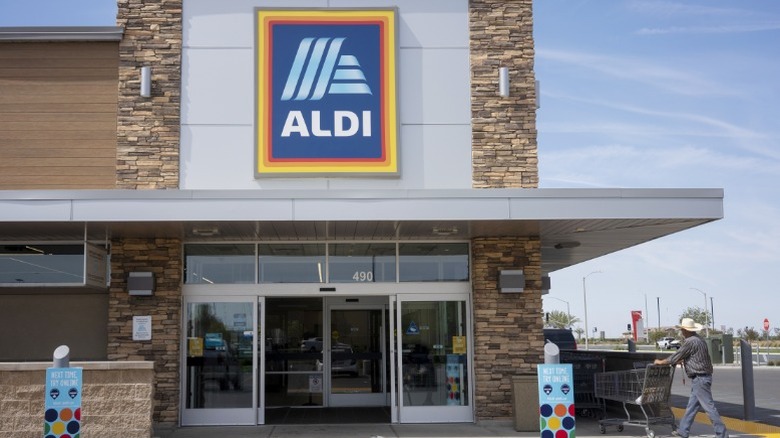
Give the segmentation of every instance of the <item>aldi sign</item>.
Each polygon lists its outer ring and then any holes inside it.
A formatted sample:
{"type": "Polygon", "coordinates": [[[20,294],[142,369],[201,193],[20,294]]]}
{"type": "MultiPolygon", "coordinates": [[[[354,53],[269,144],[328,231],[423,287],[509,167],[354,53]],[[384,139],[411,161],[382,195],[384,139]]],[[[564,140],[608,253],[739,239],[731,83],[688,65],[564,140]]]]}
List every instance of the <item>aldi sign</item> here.
{"type": "Polygon", "coordinates": [[[395,176],[399,175],[396,92],[396,35],[394,10],[299,10],[257,9],[256,70],[257,85],[256,112],[256,177],[346,175],[383,175],[395,176]]]}

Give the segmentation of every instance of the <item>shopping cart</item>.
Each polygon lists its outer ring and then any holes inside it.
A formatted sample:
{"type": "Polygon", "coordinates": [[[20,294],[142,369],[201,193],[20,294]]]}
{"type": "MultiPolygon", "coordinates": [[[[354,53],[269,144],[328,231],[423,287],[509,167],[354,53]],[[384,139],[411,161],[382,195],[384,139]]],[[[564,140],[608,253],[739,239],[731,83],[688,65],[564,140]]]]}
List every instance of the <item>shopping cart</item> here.
{"type": "Polygon", "coordinates": [[[615,371],[595,374],[595,395],[599,398],[621,402],[626,415],[626,419],[612,418],[606,418],[599,421],[601,434],[606,433],[606,425],[616,425],[618,431],[622,431],[624,425],[644,426],[648,438],[654,438],[655,432],[651,429],[651,425],[668,424],[675,430],[676,426],[674,415],[668,404],[674,372],[674,367],[667,365],[658,366],[650,365],[643,369],[636,369],[621,371],[615,371]],[[635,409],[628,409],[630,405],[637,405],[645,420],[638,417],[635,409]],[[635,412],[633,418],[631,410],[635,412]]]}

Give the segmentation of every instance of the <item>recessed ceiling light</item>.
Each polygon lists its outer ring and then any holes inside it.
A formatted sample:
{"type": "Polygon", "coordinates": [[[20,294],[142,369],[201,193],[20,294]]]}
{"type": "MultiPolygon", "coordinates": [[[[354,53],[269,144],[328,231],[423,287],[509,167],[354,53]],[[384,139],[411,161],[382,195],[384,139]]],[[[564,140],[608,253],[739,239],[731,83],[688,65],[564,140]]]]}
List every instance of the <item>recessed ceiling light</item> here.
{"type": "Polygon", "coordinates": [[[219,229],[216,227],[196,227],[192,229],[192,234],[197,236],[204,237],[211,237],[219,234],[219,229]]]}
{"type": "Polygon", "coordinates": [[[436,226],[432,228],[432,233],[439,236],[448,236],[453,235],[458,233],[458,228],[454,226],[450,227],[440,227],[436,226]]]}

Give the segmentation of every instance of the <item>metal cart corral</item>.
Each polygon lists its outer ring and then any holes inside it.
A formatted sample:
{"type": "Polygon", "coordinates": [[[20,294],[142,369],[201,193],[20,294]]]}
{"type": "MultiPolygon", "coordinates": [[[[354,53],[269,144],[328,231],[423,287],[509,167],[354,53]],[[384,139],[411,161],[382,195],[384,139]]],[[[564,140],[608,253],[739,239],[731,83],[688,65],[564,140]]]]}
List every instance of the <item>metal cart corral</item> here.
{"type": "Polygon", "coordinates": [[[643,426],[649,438],[653,438],[655,434],[650,425],[667,424],[675,431],[676,425],[674,416],[668,404],[674,372],[674,367],[667,365],[658,366],[650,365],[643,369],[638,369],[600,373],[595,375],[595,395],[599,398],[621,402],[626,415],[626,419],[610,418],[604,419],[599,421],[601,433],[606,433],[606,425],[617,425],[618,431],[622,431],[624,425],[643,426]],[[637,405],[645,419],[633,418],[628,405],[637,405]]]}
{"type": "Polygon", "coordinates": [[[560,357],[560,363],[572,363],[574,386],[574,391],[576,414],[580,416],[602,419],[605,414],[605,410],[604,401],[596,397],[594,389],[594,376],[598,373],[603,373],[605,369],[605,361],[603,357],[591,355],[585,355],[578,352],[570,352],[562,351],[560,357]]]}

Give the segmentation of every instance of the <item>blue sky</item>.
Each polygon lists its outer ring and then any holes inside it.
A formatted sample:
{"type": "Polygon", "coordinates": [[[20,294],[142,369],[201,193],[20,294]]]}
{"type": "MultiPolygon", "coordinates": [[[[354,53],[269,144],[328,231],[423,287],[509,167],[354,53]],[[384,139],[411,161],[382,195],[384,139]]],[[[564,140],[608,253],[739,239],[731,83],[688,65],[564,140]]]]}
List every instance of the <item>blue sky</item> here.
{"type": "Polygon", "coordinates": [[[541,107],[537,114],[541,187],[681,187],[725,189],[723,220],[553,273],[551,298],[544,298],[545,310],[566,311],[566,300],[573,314],[584,320],[583,277],[596,270],[603,273],[587,276],[588,324],[613,336],[626,328],[632,310],[647,310],[646,325],[657,327],[660,301],[660,325],[674,325],[685,308],[705,306],[702,291],[712,298],[715,326],[761,328],[764,317],[775,327],[780,323],[780,287],[776,278],[780,268],[780,93],[780,2],[768,0],[597,1],[535,0],[536,78],[541,81],[541,107]]]}
{"type": "Polygon", "coordinates": [[[115,0],[0,0],[0,26],[114,26],[116,22],[116,16],[117,8],[115,0]]]}
{"type": "MultiPolygon", "coordinates": [[[[775,327],[780,326],[780,244],[780,2],[773,0],[538,0],[534,2],[537,78],[541,83],[541,103],[538,120],[541,187],[724,188],[725,219],[551,274],[552,294],[544,299],[545,310],[565,310],[567,301],[572,314],[583,320],[583,277],[597,270],[603,273],[587,276],[589,327],[605,331],[607,336],[618,336],[630,320],[630,310],[647,310],[646,323],[655,328],[660,317],[660,325],[674,325],[685,308],[704,306],[703,290],[712,301],[716,326],[760,328],[765,317],[775,327]]],[[[43,25],[111,26],[115,24],[115,0],[0,0],[0,26],[43,25]]]]}

